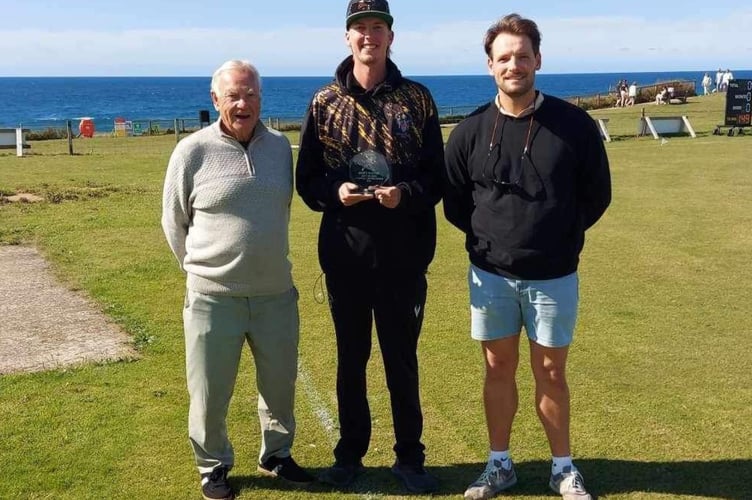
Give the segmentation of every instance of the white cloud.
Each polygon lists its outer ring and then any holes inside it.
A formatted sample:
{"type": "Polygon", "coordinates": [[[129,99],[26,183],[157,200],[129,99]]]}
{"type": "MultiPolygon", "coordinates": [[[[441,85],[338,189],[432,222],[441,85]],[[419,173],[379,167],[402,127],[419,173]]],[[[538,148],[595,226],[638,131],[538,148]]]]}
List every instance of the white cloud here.
{"type": "MultiPolygon", "coordinates": [[[[248,58],[266,75],[329,75],[348,52],[344,43],[342,27],[320,28],[285,26],[272,29],[136,29],[113,32],[90,30],[27,30],[5,31],[0,41],[3,63],[0,67],[0,76],[83,75],[209,75],[222,61],[233,58],[248,58]]],[[[752,26],[752,10],[742,10],[717,19],[673,19],[661,17],[655,19],[637,16],[536,19],[543,35],[543,71],[549,73],[689,70],[722,67],[749,69],[752,56],[752,39],[732,32],[734,26],[752,26]]],[[[489,23],[464,21],[395,32],[394,58],[405,74],[485,74],[485,57],[481,41],[489,23]]]]}
{"type": "Polygon", "coordinates": [[[4,61],[0,74],[25,76],[44,75],[90,75],[95,76],[145,74],[168,75],[208,75],[225,60],[236,58],[248,59],[255,63],[264,74],[271,74],[272,67],[287,74],[309,74],[321,65],[320,61],[336,61],[346,54],[342,30],[326,29],[308,29],[302,34],[298,28],[293,40],[286,30],[267,31],[212,29],[175,29],[171,30],[127,30],[116,32],[85,30],[51,32],[34,30],[17,31],[0,38],[0,48],[4,61]],[[17,40],[28,40],[20,48],[17,40]]]}
{"type": "Polygon", "coordinates": [[[484,74],[486,67],[486,56],[483,49],[482,40],[488,26],[488,22],[457,22],[436,25],[427,30],[400,31],[396,32],[393,49],[395,59],[405,74],[484,74]]]}
{"type": "Polygon", "coordinates": [[[752,26],[752,11],[742,11],[725,18],[707,20],[633,17],[612,17],[541,20],[539,25],[543,34],[542,53],[544,57],[544,69],[555,72],[567,72],[571,64],[580,71],[587,67],[593,71],[603,72],[631,70],[636,71],[711,68],[719,65],[747,69],[752,53],[752,41],[747,37],[729,36],[729,26],[752,26]]]}
{"type": "MultiPolygon", "coordinates": [[[[550,73],[645,71],[661,71],[715,68],[719,66],[743,69],[750,69],[752,57],[752,41],[749,37],[728,35],[729,26],[752,26],[752,10],[732,13],[726,18],[700,20],[692,19],[645,18],[636,16],[561,18],[542,18],[536,21],[542,33],[541,52],[543,56],[542,71],[550,73]]],[[[483,22],[459,22],[440,25],[425,31],[397,32],[395,53],[401,66],[416,68],[416,74],[432,68],[446,69],[440,74],[461,72],[486,73],[486,59],[482,46],[482,40],[489,23],[483,22]]]]}

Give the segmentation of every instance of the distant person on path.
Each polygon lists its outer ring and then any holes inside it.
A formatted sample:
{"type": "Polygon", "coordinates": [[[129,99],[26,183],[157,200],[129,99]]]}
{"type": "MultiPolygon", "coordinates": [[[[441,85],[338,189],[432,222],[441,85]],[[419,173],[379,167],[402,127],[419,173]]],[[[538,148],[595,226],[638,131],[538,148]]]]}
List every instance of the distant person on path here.
{"type": "Polygon", "coordinates": [[[288,225],[293,187],[291,148],[286,136],[263,125],[259,118],[261,110],[261,85],[259,73],[248,61],[231,60],[218,67],[211,80],[211,99],[221,118],[179,142],[170,158],[164,186],[162,224],[169,245],[188,279],[183,313],[186,349],[187,386],[190,398],[189,435],[200,477],[204,499],[231,499],[235,497],[226,476],[234,464],[234,452],[227,435],[226,419],[244,344],[250,344],[256,370],[261,438],[258,471],[266,476],[279,477],[296,484],[308,484],[315,479],[296,464],[290,454],[295,434],[294,401],[299,339],[298,295],[292,281],[288,250],[288,225]]]}
{"type": "Polygon", "coordinates": [[[626,105],[627,95],[627,87],[626,80],[620,80],[616,85],[616,96],[615,107],[622,107],[626,105]]]}
{"type": "Polygon", "coordinates": [[[723,73],[721,83],[721,91],[725,92],[728,90],[729,82],[734,79],[733,73],[732,73],[730,69],[728,69],[723,73]]]}
{"type": "Polygon", "coordinates": [[[569,391],[566,379],[566,361],[575,326],[578,304],[578,264],[586,230],[598,221],[611,201],[609,164],[598,127],[584,110],[535,89],[535,75],[541,66],[540,33],[534,22],[512,13],[493,24],[486,33],[484,46],[489,70],[499,91],[494,100],[472,113],[452,131],[446,149],[447,182],[443,207],[448,220],[465,233],[470,262],[468,275],[472,338],[479,341],[486,365],[483,394],[490,449],[487,467],[465,492],[465,499],[488,499],[518,482],[510,453],[510,435],[519,400],[516,379],[521,331],[524,326],[529,341],[531,366],[535,381],[536,408],[553,454],[549,487],[566,499],[590,500],[581,474],[572,462],[569,431],[570,415],[569,391]]]}
{"type": "Polygon", "coordinates": [[[335,463],[321,474],[320,481],[339,487],[348,486],[362,470],[371,435],[371,417],[366,390],[366,369],[372,346],[372,325],[374,321],[385,369],[394,426],[396,460],[391,471],[412,492],[428,493],[438,489],[437,479],[424,469],[423,421],[419,392],[417,348],[427,291],[426,272],[434,254],[436,239],[435,205],[440,201],[443,166],[443,143],[435,104],[427,88],[403,77],[389,56],[394,34],[387,0],[350,0],[347,6],[345,40],[352,53],[336,68],[335,81],[316,91],[303,122],[296,176],[297,192],[312,210],[323,212],[319,235],[319,261],[325,276],[337,344],[337,392],[340,438],[334,450],[335,463]],[[360,186],[350,174],[350,166],[362,165],[364,157],[375,166],[390,167],[392,173],[369,186],[360,186]]]}
{"type": "Polygon", "coordinates": [[[721,86],[723,78],[724,73],[722,69],[720,67],[716,73],[715,81],[716,89],[715,87],[716,92],[720,92],[722,90],[721,86]]]}
{"type": "Polygon", "coordinates": [[[669,100],[669,92],[668,88],[664,86],[656,95],[655,98],[655,103],[656,105],[667,104],[669,100]]]}
{"type": "Polygon", "coordinates": [[[632,107],[635,103],[636,98],[637,94],[637,83],[633,81],[631,85],[629,86],[628,91],[628,96],[627,105],[632,107]]]}
{"type": "Polygon", "coordinates": [[[625,79],[621,81],[619,88],[619,96],[620,94],[619,101],[621,106],[624,107],[627,105],[628,97],[628,89],[627,80],[625,79]]]}
{"type": "Polygon", "coordinates": [[[701,84],[703,88],[704,95],[709,95],[711,92],[712,80],[709,74],[706,72],[701,82],[701,84]]]}

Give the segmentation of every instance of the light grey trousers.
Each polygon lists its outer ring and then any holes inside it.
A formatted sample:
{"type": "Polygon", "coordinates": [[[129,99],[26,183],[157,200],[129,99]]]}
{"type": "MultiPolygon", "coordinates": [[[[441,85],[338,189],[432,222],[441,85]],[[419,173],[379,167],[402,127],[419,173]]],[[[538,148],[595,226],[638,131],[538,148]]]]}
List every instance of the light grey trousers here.
{"type": "Polygon", "coordinates": [[[187,385],[190,398],[189,419],[189,437],[200,475],[206,473],[221,465],[231,468],[234,464],[234,452],[227,435],[226,418],[236,379],[243,346],[247,341],[253,354],[258,392],[258,412],[261,429],[261,447],[258,461],[263,462],[272,456],[289,457],[295,434],[294,395],[297,367],[299,333],[298,292],[294,287],[280,295],[257,297],[238,297],[206,295],[188,289],[183,312],[186,354],[187,385]]]}

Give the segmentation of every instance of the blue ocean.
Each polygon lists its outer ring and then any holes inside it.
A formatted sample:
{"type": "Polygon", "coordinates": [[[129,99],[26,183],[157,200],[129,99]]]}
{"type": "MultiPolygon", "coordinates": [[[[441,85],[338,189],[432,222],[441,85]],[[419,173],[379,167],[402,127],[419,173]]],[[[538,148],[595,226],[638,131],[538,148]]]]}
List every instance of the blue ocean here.
{"type": "MultiPolygon", "coordinates": [[[[199,110],[209,110],[212,119],[217,118],[209,99],[210,77],[0,77],[0,127],[23,127],[35,130],[49,128],[64,128],[67,120],[77,121],[82,117],[92,117],[98,132],[112,131],[114,118],[121,117],[130,120],[161,120],[170,122],[175,119],[198,120],[199,110]]],[[[640,85],[648,85],[670,80],[694,80],[699,91],[703,72],[689,71],[683,72],[606,73],[588,74],[537,74],[536,87],[544,92],[563,98],[607,93],[620,80],[636,81],[640,85]]],[[[489,75],[470,75],[466,76],[418,76],[410,77],[428,86],[433,95],[441,115],[465,114],[491,99],[495,92],[493,80],[489,75]]],[[[262,119],[301,120],[314,90],[332,80],[331,76],[321,77],[262,77],[263,98],[262,119]]],[[[752,78],[752,70],[734,70],[735,78],[752,78]]],[[[716,74],[709,70],[712,78],[716,74]]]]}

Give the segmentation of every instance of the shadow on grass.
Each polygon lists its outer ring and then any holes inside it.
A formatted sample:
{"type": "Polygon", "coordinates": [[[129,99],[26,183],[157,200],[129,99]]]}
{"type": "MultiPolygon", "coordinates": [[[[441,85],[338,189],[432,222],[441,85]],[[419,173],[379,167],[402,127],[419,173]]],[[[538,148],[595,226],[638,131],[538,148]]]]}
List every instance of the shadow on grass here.
{"type": "Polygon", "coordinates": [[[752,459],[736,459],[697,461],[651,462],[600,459],[580,459],[576,462],[583,473],[591,476],[590,481],[585,474],[587,484],[599,495],[638,492],[657,493],[671,495],[690,495],[729,499],[752,499],[752,487],[748,477],[752,469],[752,459]]]}
{"type": "MultiPolygon", "coordinates": [[[[619,494],[650,493],[681,496],[687,495],[735,500],[752,499],[752,487],[748,476],[752,468],[752,459],[737,459],[706,461],[651,462],[579,458],[576,462],[584,477],[588,488],[595,497],[619,494]]],[[[548,488],[549,462],[533,461],[514,464],[519,482],[502,497],[555,496],[548,488]]],[[[400,481],[393,476],[388,467],[367,467],[366,471],[358,477],[351,487],[341,491],[354,494],[407,495],[406,491],[400,481]]],[[[473,463],[426,467],[440,480],[440,489],[436,495],[462,495],[468,484],[477,478],[485,464],[473,463]]],[[[231,477],[231,482],[236,489],[247,495],[252,495],[253,491],[275,490],[280,491],[295,490],[296,487],[279,480],[254,475],[231,477]]],[[[311,493],[331,493],[338,490],[318,482],[305,488],[298,488],[311,493]]],[[[312,474],[318,475],[322,469],[308,469],[312,474]]]]}

